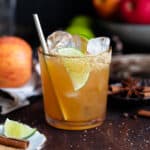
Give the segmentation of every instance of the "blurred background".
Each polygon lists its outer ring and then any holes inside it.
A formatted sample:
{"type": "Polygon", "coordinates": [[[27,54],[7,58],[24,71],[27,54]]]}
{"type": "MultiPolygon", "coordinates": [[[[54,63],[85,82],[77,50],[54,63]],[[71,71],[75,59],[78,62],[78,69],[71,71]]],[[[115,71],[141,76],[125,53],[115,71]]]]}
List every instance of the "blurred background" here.
{"type": "MultiPolygon", "coordinates": [[[[83,1],[77,0],[74,1],[70,0],[31,0],[33,1],[26,0],[28,1],[22,0],[0,0],[4,2],[3,3],[1,2],[1,7],[5,7],[2,5],[6,5],[5,2],[14,1],[13,3],[16,3],[15,9],[14,13],[15,27],[15,34],[20,36],[24,38],[28,41],[35,47],[38,43],[38,37],[35,28],[32,15],[34,13],[38,13],[43,29],[45,36],[46,36],[51,33],[55,30],[61,29],[64,30],[69,24],[72,18],[73,18],[81,14],[92,17],[96,16],[92,5],[92,1],[90,0],[81,0],[83,1]]],[[[14,9],[13,5],[10,9],[14,9]]]]}
{"type": "Polygon", "coordinates": [[[46,36],[55,30],[61,29],[65,29],[69,24],[70,20],[74,17],[80,14],[89,15],[94,15],[94,11],[92,5],[91,0],[81,0],[83,1],[77,0],[74,1],[70,0],[33,0],[31,1],[19,0],[17,1],[16,16],[16,21],[17,25],[26,29],[28,30],[24,31],[24,32],[28,33],[29,37],[31,37],[34,39],[38,38],[37,37],[37,35],[35,32],[35,27],[33,21],[32,14],[34,13],[38,13],[44,32],[46,36]]]}
{"type": "MultiPolygon", "coordinates": [[[[126,1],[131,2],[134,0],[31,0],[33,1],[25,0],[0,0],[0,34],[3,35],[8,35],[6,34],[21,36],[31,44],[33,48],[37,47],[39,43],[32,16],[33,13],[38,13],[43,29],[45,36],[49,35],[49,34],[58,29],[65,30],[72,32],[79,32],[84,30],[77,28],[72,28],[72,26],[83,26],[83,28],[86,28],[84,32],[90,37],[95,36],[109,36],[112,40],[112,45],[115,52],[120,53],[149,53],[150,43],[149,41],[150,37],[150,28],[149,23],[143,21],[132,20],[133,16],[127,16],[128,12],[125,12],[123,5],[126,4],[120,4],[123,6],[119,6],[120,1],[126,1]],[[79,23],[79,25],[76,24],[79,23]]],[[[147,14],[143,17],[141,14],[141,18],[148,17],[147,12],[143,10],[143,13],[147,14]]],[[[135,4],[130,3],[134,11],[135,4]]],[[[148,6],[148,3],[145,2],[145,5],[148,6]]],[[[149,19],[150,17],[150,11],[149,13],[149,19]]],[[[138,13],[141,11],[139,9],[138,13]]],[[[150,8],[146,8],[150,10],[150,8]]],[[[147,1],[149,0],[142,0],[147,1]]],[[[133,13],[136,14],[136,12],[133,13]]]]}

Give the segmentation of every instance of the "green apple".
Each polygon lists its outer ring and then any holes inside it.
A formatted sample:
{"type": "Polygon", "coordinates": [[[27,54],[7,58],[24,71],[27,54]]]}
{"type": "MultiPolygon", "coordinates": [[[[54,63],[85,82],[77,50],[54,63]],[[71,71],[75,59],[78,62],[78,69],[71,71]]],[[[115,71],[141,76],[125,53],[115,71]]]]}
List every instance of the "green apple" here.
{"type": "Polygon", "coordinates": [[[71,26],[67,28],[66,31],[74,35],[75,34],[82,35],[86,37],[88,39],[95,37],[94,36],[94,34],[90,28],[79,26],[71,26]]]}
{"type": "Polygon", "coordinates": [[[90,17],[81,15],[82,16],[77,16],[72,19],[70,25],[71,26],[79,26],[86,27],[90,27],[92,23],[92,21],[90,17]]]}

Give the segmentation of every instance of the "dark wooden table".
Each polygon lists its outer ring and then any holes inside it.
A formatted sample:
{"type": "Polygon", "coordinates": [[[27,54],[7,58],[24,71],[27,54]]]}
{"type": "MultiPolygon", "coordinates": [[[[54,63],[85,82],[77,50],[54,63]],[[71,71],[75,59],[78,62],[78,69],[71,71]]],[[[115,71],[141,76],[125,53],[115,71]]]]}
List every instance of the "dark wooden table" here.
{"type": "Polygon", "coordinates": [[[38,97],[33,100],[31,105],[16,111],[12,113],[5,116],[0,116],[0,121],[2,124],[7,117],[11,119],[17,120],[28,124],[33,127],[35,127],[40,131],[46,135],[47,141],[44,146],[42,150],[72,150],[70,149],[77,150],[150,150],[150,119],[146,118],[142,118],[134,119],[130,118],[125,118],[122,116],[122,112],[127,111],[123,109],[109,104],[108,108],[107,119],[103,125],[94,129],[79,131],[67,131],[56,129],[50,126],[45,122],[42,101],[42,97],[38,97]]]}

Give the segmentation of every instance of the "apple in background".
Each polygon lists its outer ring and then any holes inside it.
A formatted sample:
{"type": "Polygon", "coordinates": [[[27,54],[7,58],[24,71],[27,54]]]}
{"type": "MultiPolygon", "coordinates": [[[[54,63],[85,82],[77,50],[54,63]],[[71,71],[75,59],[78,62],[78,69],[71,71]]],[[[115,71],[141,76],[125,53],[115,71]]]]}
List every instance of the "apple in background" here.
{"type": "Polygon", "coordinates": [[[90,17],[86,16],[82,16],[84,15],[80,16],[76,16],[71,20],[70,24],[66,29],[66,31],[72,34],[77,34],[84,35],[89,39],[94,37],[94,34],[91,27],[92,23],[92,19],[90,17]]]}
{"type": "Polygon", "coordinates": [[[115,17],[117,10],[118,10],[119,4],[121,0],[92,0],[93,2],[93,4],[98,13],[102,18],[107,19],[115,17]]]}
{"type": "Polygon", "coordinates": [[[150,24],[150,0],[121,0],[120,5],[120,16],[121,20],[122,20],[129,23],[140,24],[150,24]]]}
{"type": "Polygon", "coordinates": [[[11,88],[18,87],[23,85],[29,80],[31,76],[32,62],[32,50],[30,46],[27,42],[22,39],[18,37],[10,36],[3,36],[5,37],[0,37],[0,88],[11,88]]]}

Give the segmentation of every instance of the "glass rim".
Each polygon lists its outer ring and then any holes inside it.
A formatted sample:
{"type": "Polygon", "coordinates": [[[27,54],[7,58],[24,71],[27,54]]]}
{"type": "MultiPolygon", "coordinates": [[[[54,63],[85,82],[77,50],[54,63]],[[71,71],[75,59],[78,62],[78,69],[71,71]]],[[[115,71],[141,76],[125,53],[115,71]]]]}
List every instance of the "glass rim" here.
{"type": "Polygon", "coordinates": [[[50,54],[44,52],[44,51],[41,50],[44,49],[40,46],[39,48],[38,46],[38,52],[43,55],[46,56],[50,57],[54,57],[59,58],[59,57],[68,58],[92,58],[96,57],[101,56],[104,54],[108,53],[108,54],[112,51],[112,47],[109,47],[109,49],[99,54],[94,55],[90,55],[78,56],[65,56],[57,54],[54,54],[50,53],[52,54],[48,53],[50,54]]]}

